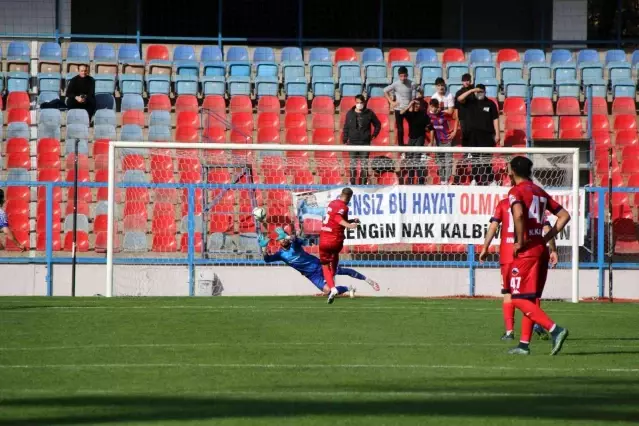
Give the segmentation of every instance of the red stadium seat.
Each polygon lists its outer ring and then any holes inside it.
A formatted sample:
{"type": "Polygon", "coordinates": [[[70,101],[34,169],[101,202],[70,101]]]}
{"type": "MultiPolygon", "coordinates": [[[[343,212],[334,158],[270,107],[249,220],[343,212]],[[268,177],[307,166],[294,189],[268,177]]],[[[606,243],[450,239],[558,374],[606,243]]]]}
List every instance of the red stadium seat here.
{"type": "MultiPolygon", "coordinates": [[[[78,154],[78,166],[79,170],[84,170],[89,171],[89,160],[88,155],[84,154],[78,154]]],[[[65,156],[66,168],[68,170],[74,169],[75,165],[75,153],[72,153],[65,156]]],[[[108,158],[106,160],[108,163],[108,158]]],[[[108,164],[105,166],[108,167],[108,164]]]]}
{"type": "Polygon", "coordinates": [[[613,100],[612,109],[612,114],[615,115],[620,114],[624,114],[637,115],[636,108],[635,100],[630,97],[618,97],[613,100]]]}
{"type": "Polygon", "coordinates": [[[175,138],[177,142],[181,142],[192,143],[198,141],[198,132],[196,128],[185,126],[181,127],[176,128],[175,138]]]}
{"type": "Polygon", "coordinates": [[[240,128],[244,131],[252,132],[254,128],[253,120],[253,116],[251,112],[233,112],[231,115],[231,121],[232,125],[236,128],[240,128]]]}
{"type": "MultiPolygon", "coordinates": [[[[510,98],[505,98],[503,107],[503,111],[504,115],[508,116],[521,115],[526,116],[526,106],[524,98],[514,97],[508,97],[510,98]]],[[[538,99],[537,98],[532,100],[534,101],[538,99]]]]}
{"type": "MultiPolygon", "coordinates": [[[[195,253],[201,253],[202,251],[203,242],[202,237],[202,233],[196,232],[194,235],[194,243],[193,245],[195,253]]],[[[185,253],[188,252],[189,247],[188,238],[189,237],[188,233],[182,233],[180,241],[181,252],[185,253]]]]}
{"type": "Polygon", "coordinates": [[[420,244],[412,244],[411,251],[416,254],[429,253],[436,253],[440,250],[439,249],[437,244],[424,244],[418,243],[420,244]]]}
{"type": "Polygon", "coordinates": [[[248,144],[252,143],[252,139],[250,135],[243,131],[243,129],[237,130],[233,129],[230,134],[230,143],[243,144],[248,144]]]}
{"type": "Polygon", "coordinates": [[[599,114],[594,114],[592,117],[592,127],[593,131],[601,130],[604,131],[608,131],[610,127],[609,125],[608,116],[599,114]]]}
{"type": "Polygon", "coordinates": [[[158,110],[161,111],[166,111],[171,112],[171,102],[167,94],[153,94],[149,96],[148,106],[148,111],[150,112],[158,110]]]}
{"type": "MultiPolygon", "coordinates": [[[[38,182],[61,182],[61,176],[59,168],[57,169],[46,169],[38,170],[38,182]]],[[[53,194],[54,202],[60,202],[62,199],[62,191],[60,187],[56,187],[58,188],[53,188],[53,194]]],[[[46,200],[46,189],[43,185],[38,188],[38,200],[46,200]]]]}
{"type": "Polygon", "coordinates": [[[377,179],[377,184],[380,185],[395,185],[399,184],[399,180],[397,174],[394,172],[385,172],[381,174],[380,174],[377,179]]]}
{"type": "Polygon", "coordinates": [[[563,116],[565,117],[560,117],[559,122],[559,131],[566,130],[579,130],[583,131],[583,126],[581,117],[563,116]]]}
{"type": "Polygon", "coordinates": [[[173,235],[177,232],[177,228],[174,211],[154,211],[152,219],[151,230],[153,234],[160,235],[173,235]]]}
{"type": "Polygon", "coordinates": [[[123,217],[123,225],[125,230],[135,230],[137,229],[146,230],[148,217],[147,207],[147,203],[139,201],[130,201],[126,200],[124,204],[123,217]]]}
{"type": "MultiPolygon", "coordinates": [[[[77,231],[76,236],[76,250],[79,252],[89,252],[89,237],[86,231],[77,231]]],[[[64,251],[71,251],[73,244],[73,232],[69,231],[65,233],[64,240],[64,251]]]]}
{"type": "Polygon", "coordinates": [[[520,56],[517,50],[513,49],[500,49],[497,54],[496,61],[498,66],[503,62],[520,62],[520,56]]]}
{"type": "Polygon", "coordinates": [[[21,109],[15,108],[8,111],[7,118],[7,123],[19,122],[23,122],[29,125],[31,124],[30,111],[27,109],[21,109]]]}
{"type": "Polygon", "coordinates": [[[625,146],[622,151],[622,157],[626,162],[627,160],[628,159],[633,159],[639,158],[639,145],[628,145],[630,146],[625,146]]]}
{"type": "Polygon", "coordinates": [[[526,118],[527,117],[518,115],[516,116],[507,116],[505,122],[505,130],[525,130],[526,128],[526,118]]]}
{"type": "Polygon", "coordinates": [[[390,131],[390,120],[388,115],[384,114],[380,115],[377,115],[381,125],[380,135],[383,134],[388,134],[390,131]]]}
{"type": "Polygon", "coordinates": [[[445,50],[443,54],[442,61],[444,66],[449,62],[462,62],[466,61],[464,53],[461,49],[454,48],[450,48],[445,50]]]}
{"type": "Polygon", "coordinates": [[[15,153],[7,155],[6,166],[7,169],[20,168],[29,170],[31,167],[31,162],[29,153],[15,153]]]}
{"type": "Polygon", "coordinates": [[[531,115],[535,116],[544,115],[550,115],[550,116],[554,115],[553,106],[551,99],[545,98],[533,98],[531,102],[531,115]]]}
{"type": "Polygon", "coordinates": [[[122,159],[122,171],[133,170],[139,170],[144,171],[146,170],[145,159],[145,155],[131,154],[126,154],[122,159]]]}
{"type": "Polygon", "coordinates": [[[560,129],[559,132],[559,138],[566,139],[580,139],[584,137],[584,133],[583,129],[560,129]]]}
{"type": "Polygon", "coordinates": [[[147,63],[152,60],[158,60],[169,61],[170,59],[169,51],[167,47],[163,45],[148,45],[146,52],[146,61],[147,63]]]}
{"type": "Polygon", "coordinates": [[[277,96],[267,95],[259,97],[257,107],[257,112],[273,112],[280,113],[280,102],[277,96]]]}
{"type": "Polygon", "coordinates": [[[24,138],[12,138],[7,141],[6,146],[6,154],[10,154],[23,153],[29,154],[30,148],[28,140],[24,138]]]}
{"type": "Polygon", "coordinates": [[[345,114],[346,112],[354,107],[356,102],[354,97],[350,96],[352,97],[345,97],[340,100],[340,103],[339,108],[340,114],[345,114]]]}
{"type": "Polygon", "coordinates": [[[625,130],[633,130],[637,128],[636,122],[637,118],[636,115],[625,114],[621,114],[614,117],[614,131],[625,130]]]}
{"type": "Polygon", "coordinates": [[[56,153],[45,153],[37,155],[37,166],[38,170],[47,169],[60,169],[61,165],[60,155],[56,153]]]}
{"type": "MultiPolygon", "coordinates": [[[[78,187],[78,198],[81,202],[92,203],[92,197],[91,188],[85,187],[78,187]]],[[[91,182],[88,168],[84,170],[80,169],[78,171],[78,183],[86,183],[91,182]]],[[[75,174],[73,170],[68,170],[66,178],[66,182],[73,182],[75,174]]],[[[68,188],[68,200],[74,199],[74,188],[68,188]]]]}
{"type": "Polygon", "coordinates": [[[615,243],[614,252],[618,254],[635,254],[639,253],[639,242],[635,223],[632,218],[620,218],[613,223],[613,234],[615,238],[615,243]]]}
{"type": "Polygon", "coordinates": [[[208,128],[205,128],[203,134],[203,139],[205,142],[216,143],[224,143],[226,140],[226,129],[219,127],[212,127],[208,128]]]}
{"type": "Polygon", "coordinates": [[[280,132],[279,128],[273,128],[267,127],[258,129],[257,134],[257,138],[256,142],[259,143],[280,144],[280,132]]]}
{"type": "Polygon", "coordinates": [[[286,130],[285,137],[285,144],[293,144],[304,145],[308,144],[308,137],[307,132],[305,127],[303,128],[297,127],[299,128],[290,128],[286,130]]]}
{"type": "Polygon", "coordinates": [[[313,98],[311,109],[313,113],[335,114],[335,108],[334,104],[333,99],[327,96],[318,96],[313,98]]]}
{"type": "Polygon", "coordinates": [[[558,99],[557,104],[557,115],[561,116],[564,115],[580,115],[581,113],[580,109],[579,102],[576,98],[570,97],[563,97],[558,99]]]}
{"type": "Polygon", "coordinates": [[[516,129],[505,130],[504,137],[504,146],[509,147],[526,147],[526,135],[524,130],[516,129]]]}
{"type": "Polygon", "coordinates": [[[295,113],[308,114],[309,110],[308,109],[308,102],[306,98],[301,96],[291,96],[286,99],[285,105],[285,114],[291,113],[295,113]]]}
{"type": "Polygon", "coordinates": [[[335,56],[334,61],[336,63],[343,61],[358,61],[357,54],[353,48],[347,47],[338,48],[335,52],[335,56]]]}
{"type": "Polygon", "coordinates": [[[202,165],[198,157],[179,157],[178,160],[177,169],[179,172],[190,171],[194,171],[200,173],[202,169],[202,165]]]}
{"type": "Polygon", "coordinates": [[[175,105],[175,112],[178,113],[184,111],[189,111],[198,112],[198,103],[197,99],[195,95],[181,95],[177,97],[175,105]]]}
{"type": "Polygon", "coordinates": [[[129,110],[122,113],[122,125],[132,124],[143,127],[145,126],[145,116],[143,111],[137,110],[129,110]]]}
{"type": "MultiPolygon", "coordinates": [[[[108,139],[98,139],[94,141],[93,146],[93,156],[96,157],[100,155],[108,155],[108,151],[110,142],[108,139]]],[[[59,147],[59,143],[58,141],[58,145],[59,147]]],[[[42,139],[41,142],[43,141],[42,139]]]]}
{"type": "Polygon", "coordinates": [[[615,133],[615,145],[618,147],[622,147],[631,145],[635,145],[639,144],[639,141],[636,130],[622,130],[615,133]]]}
{"type": "Polygon", "coordinates": [[[314,185],[314,177],[310,170],[304,169],[299,170],[295,170],[293,178],[293,184],[298,185],[314,185]]]}
{"type": "MultiPolygon", "coordinates": [[[[602,97],[593,97],[592,112],[594,114],[608,114],[608,109],[607,102],[606,98],[602,97]]],[[[587,115],[589,114],[589,100],[586,100],[584,107],[584,114],[587,115]]]]}
{"type": "Polygon", "coordinates": [[[220,95],[207,95],[204,99],[202,107],[203,109],[207,109],[214,112],[224,114],[226,113],[226,103],[224,97],[220,95]]]}
{"type": "MultiPolygon", "coordinates": [[[[87,216],[89,215],[89,204],[80,200],[77,205],[78,213],[87,216]]],[[[73,214],[73,210],[75,206],[75,200],[73,199],[69,199],[66,204],[65,215],[69,215],[73,214]]]]}
{"type": "Polygon", "coordinates": [[[408,50],[404,48],[391,48],[388,54],[388,63],[391,64],[394,62],[410,62],[411,60],[410,54],[408,50]]]}
{"type": "Polygon", "coordinates": [[[201,127],[199,113],[190,111],[184,111],[177,113],[176,127],[192,127],[198,129],[201,127]]]}
{"type": "Polygon", "coordinates": [[[592,136],[595,145],[598,146],[606,146],[611,145],[611,141],[610,134],[608,131],[593,131],[592,136]]]}
{"type": "Polygon", "coordinates": [[[177,242],[175,233],[171,235],[163,234],[159,235],[155,234],[152,239],[152,251],[162,253],[171,253],[177,251],[177,242]]]}
{"type": "Polygon", "coordinates": [[[268,128],[273,128],[279,130],[280,128],[280,117],[279,112],[263,112],[258,114],[257,119],[257,129],[268,128]]]}
{"type": "MultiPolygon", "coordinates": [[[[29,219],[28,215],[11,215],[7,212],[9,222],[10,222],[12,231],[17,240],[28,249],[30,248],[29,237],[30,228],[29,225],[29,219]]],[[[7,238],[5,241],[6,246],[4,250],[11,251],[20,251],[20,248],[14,244],[12,240],[7,238]]]]}
{"type": "Polygon", "coordinates": [[[8,110],[15,109],[19,109],[28,110],[31,108],[29,95],[25,92],[11,92],[7,95],[6,108],[8,110]]]}
{"type": "MultiPolygon", "coordinates": [[[[367,108],[373,110],[377,115],[384,114],[389,114],[389,108],[388,101],[384,98],[379,97],[377,98],[370,98],[367,103],[367,108]]],[[[341,108],[342,103],[339,108],[341,108]]]]}
{"type": "Polygon", "coordinates": [[[312,120],[311,129],[329,129],[334,130],[335,126],[334,119],[334,114],[312,113],[312,120]]]}
{"type": "Polygon", "coordinates": [[[30,188],[27,186],[8,186],[5,193],[6,199],[23,200],[30,201],[30,188]]]}
{"type": "Polygon", "coordinates": [[[318,128],[313,131],[312,136],[312,143],[316,145],[336,145],[335,134],[332,129],[322,128],[318,128]]]}
{"type": "Polygon", "coordinates": [[[532,120],[532,128],[533,130],[538,129],[553,129],[554,131],[554,122],[553,117],[549,116],[539,116],[537,117],[533,117],[532,120]]]}
{"type": "Polygon", "coordinates": [[[233,216],[230,214],[215,213],[217,214],[212,214],[209,218],[209,232],[214,233],[223,233],[232,231],[233,227],[233,216]]]}
{"type": "Polygon", "coordinates": [[[556,137],[554,128],[541,128],[537,129],[533,129],[532,132],[532,139],[534,140],[545,139],[555,139],[555,136],[556,137]]]}
{"type": "Polygon", "coordinates": [[[250,96],[244,95],[235,95],[230,99],[229,110],[231,113],[246,112],[252,113],[253,109],[252,102],[250,96]]]}
{"type": "Polygon", "coordinates": [[[37,145],[37,154],[50,153],[56,153],[60,154],[61,149],[59,140],[52,138],[43,138],[38,140],[37,145]]]}
{"type": "Polygon", "coordinates": [[[466,253],[468,250],[467,246],[463,244],[442,244],[441,247],[441,252],[444,253],[455,254],[459,254],[466,253]]]}
{"type": "Polygon", "coordinates": [[[287,113],[285,116],[285,129],[302,129],[307,130],[306,118],[306,114],[296,113],[287,113]]]}
{"type": "Polygon", "coordinates": [[[351,252],[354,254],[365,254],[378,253],[379,251],[379,245],[373,244],[367,245],[361,244],[363,245],[359,245],[351,246],[351,252]]]}
{"type": "MultiPolygon", "coordinates": [[[[639,172],[639,158],[636,157],[632,158],[626,158],[622,161],[621,172],[624,175],[631,175],[639,172]]],[[[633,151],[636,156],[639,151],[633,151]]],[[[626,152],[624,149],[624,153],[626,152]]]]}

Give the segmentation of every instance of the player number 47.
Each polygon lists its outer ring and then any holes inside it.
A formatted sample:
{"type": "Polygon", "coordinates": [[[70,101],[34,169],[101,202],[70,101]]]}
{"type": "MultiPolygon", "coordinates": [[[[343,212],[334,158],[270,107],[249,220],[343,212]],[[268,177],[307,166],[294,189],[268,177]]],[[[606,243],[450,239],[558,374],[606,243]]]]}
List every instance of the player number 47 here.
{"type": "Polygon", "coordinates": [[[521,277],[511,277],[510,283],[511,293],[514,294],[518,294],[521,283],[521,277]]]}

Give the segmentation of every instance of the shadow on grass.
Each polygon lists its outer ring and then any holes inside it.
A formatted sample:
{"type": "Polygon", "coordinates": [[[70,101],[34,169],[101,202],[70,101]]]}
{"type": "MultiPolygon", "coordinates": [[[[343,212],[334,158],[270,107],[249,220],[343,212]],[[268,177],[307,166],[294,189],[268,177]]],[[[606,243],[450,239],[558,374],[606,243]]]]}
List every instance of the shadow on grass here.
{"type": "MultiPolygon", "coordinates": [[[[456,386],[440,389],[441,393],[425,384],[422,389],[407,389],[400,386],[371,386],[342,389],[331,388],[335,392],[355,392],[351,394],[331,396],[329,390],[326,395],[304,395],[299,387],[286,390],[301,393],[296,396],[289,395],[278,397],[265,391],[264,396],[239,397],[223,396],[215,397],[127,395],[116,396],[112,395],[24,398],[5,398],[0,404],[3,408],[5,419],[0,418],[0,425],[57,425],[102,424],[129,422],[148,422],[189,421],[213,419],[272,419],[276,422],[293,420],[296,416],[317,416],[331,422],[338,422],[365,416],[420,416],[433,418],[437,416],[489,418],[496,422],[502,419],[510,421],[516,419],[552,419],[558,422],[569,420],[596,421],[639,421],[639,391],[629,393],[627,389],[638,389],[639,381],[621,380],[625,387],[601,392],[578,392],[572,395],[568,388],[562,393],[553,392],[553,385],[548,386],[548,393],[534,394],[526,385],[506,382],[500,383],[498,378],[492,378],[496,383],[492,386],[458,380],[456,386]],[[12,418],[7,418],[8,410],[19,414],[12,418]],[[433,392],[430,396],[414,392],[433,392]],[[512,389],[518,389],[518,393],[507,393],[512,389]]],[[[615,381],[597,380],[590,385],[614,388],[615,381]]],[[[316,391],[322,385],[307,390],[316,391]]]]}

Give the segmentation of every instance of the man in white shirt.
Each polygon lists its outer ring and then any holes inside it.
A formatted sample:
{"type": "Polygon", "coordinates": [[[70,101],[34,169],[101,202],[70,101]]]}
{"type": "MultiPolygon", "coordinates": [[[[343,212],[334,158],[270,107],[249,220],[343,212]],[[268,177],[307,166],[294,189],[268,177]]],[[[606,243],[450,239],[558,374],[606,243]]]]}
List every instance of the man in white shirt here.
{"type": "Polygon", "coordinates": [[[447,116],[453,117],[454,113],[455,103],[455,97],[451,94],[446,94],[447,88],[446,84],[443,78],[440,77],[435,80],[436,92],[432,95],[431,99],[437,99],[439,103],[441,111],[447,116]]]}

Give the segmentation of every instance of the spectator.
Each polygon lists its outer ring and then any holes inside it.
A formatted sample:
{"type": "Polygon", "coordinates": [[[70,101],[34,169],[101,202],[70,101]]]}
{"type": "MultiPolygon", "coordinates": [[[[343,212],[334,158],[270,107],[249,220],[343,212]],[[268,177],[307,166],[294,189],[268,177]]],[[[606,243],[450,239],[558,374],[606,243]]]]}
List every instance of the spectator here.
{"type": "MultiPolygon", "coordinates": [[[[381,129],[381,123],[373,111],[365,107],[364,97],[358,94],[355,98],[356,104],[347,112],[343,129],[343,135],[342,140],[343,144],[360,146],[369,145],[378,135],[381,129]],[[371,136],[371,126],[373,126],[373,131],[371,136]]],[[[369,161],[369,152],[356,152],[350,152],[350,182],[352,186],[358,184],[357,173],[358,162],[361,170],[360,177],[361,185],[367,184],[369,161]]]]}
{"type": "MultiPolygon", "coordinates": [[[[466,124],[468,135],[468,147],[494,147],[500,143],[499,114],[495,103],[486,97],[486,90],[484,84],[478,84],[476,88],[468,90],[459,96],[458,101],[466,106],[466,124]]],[[[492,176],[491,153],[474,155],[469,154],[468,157],[472,164],[472,174],[477,185],[486,185],[493,180],[492,176]]]]}
{"type": "Polygon", "coordinates": [[[86,110],[90,118],[94,115],[96,107],[95,94],[95,81],[92,77],[88,75],[88,65],[79,65],[79,73],[67,83],[65,94],[66,98],[65,103],[58,99],[48,102],[43,103],[40,107],[42,109],[82,109],[86,110]]]}
{"type": "Polygon", "coordinates": [[[447,87],[445,82],[443,78],[439,77],[435,80],[436,92],[432,95],[431,99],[437,99],[439,103],[440,108],[446,116],[451,117],[454,115],[455,100],[451,93],[447,93],[447,87]]]}
{"type": "Polygon", "coordinates": [[[16,246],[20,248],[21,251],[25,251],[26,247],[21,243],[17,239],[11,230],[8,221],[7,215],[3,208],[4,204],[4,191],[0,188],[0,230],[6,235],[7,239],[10,239],[16,246]]]}
{"type": "MultiPolygon", "coordinates": [[[[425,104],[423,98],[416,98],[410,102],[408,106],[401,111],[401,114],[407,121],[409,129],[409,135],[408,146],[424,146],[426,130],[430,127],[430,120],[425,108],[425,104]]],[[[416,176],[418,180],[418,184],[422,185],[425,184],[425,177],[424,168],[420,161],[422,153],[408,153],[405,158],[405,166],[408,170],[403,176],[404,180],[403,184],[413,184],[416,176]]]]}
{"type": "Polygon", "coordinates": [[[400,66],[398,69],[398,79],[388,86],[384,88],[384,94],[394,112],[396,128],[398,146],[404,146],[404,135],[402,110],[408,107],[408,105],[413,98],[417,86],[408,78],[408,69],[404,66],[400,66]],[[393,94],[396,99],[393,100],[393,94]]]}
{"type": "Polygon", "coordinates": [[[457,110],[458,115],[457,115],[462,133],[462,146],[468,146],[468,139],[466,125],[465,121],[466,117],[467,102],[462,105],[457,99],[465,92],[474,88],[470,74],[467,73],[462,76],[462,88],[458,90],[455,96],[455,107],[457,110]]]}
{"type": "MultiPolygon", "coordinates": [[[[431,145],[435,144],[438,147],[451,147],[457,131],[457,125],[453,126],[452,132],[449,129],[448,121],[440,107],[439,101],[433,98],[430,102],[429,111],[429,116],[432,128],[431,133],[431,145]]],[[[453,169],[453,152],[436,152],[436,161],[438,165],[440,177],[440,182],[443,186],[449,184],[453,169]]]]}

